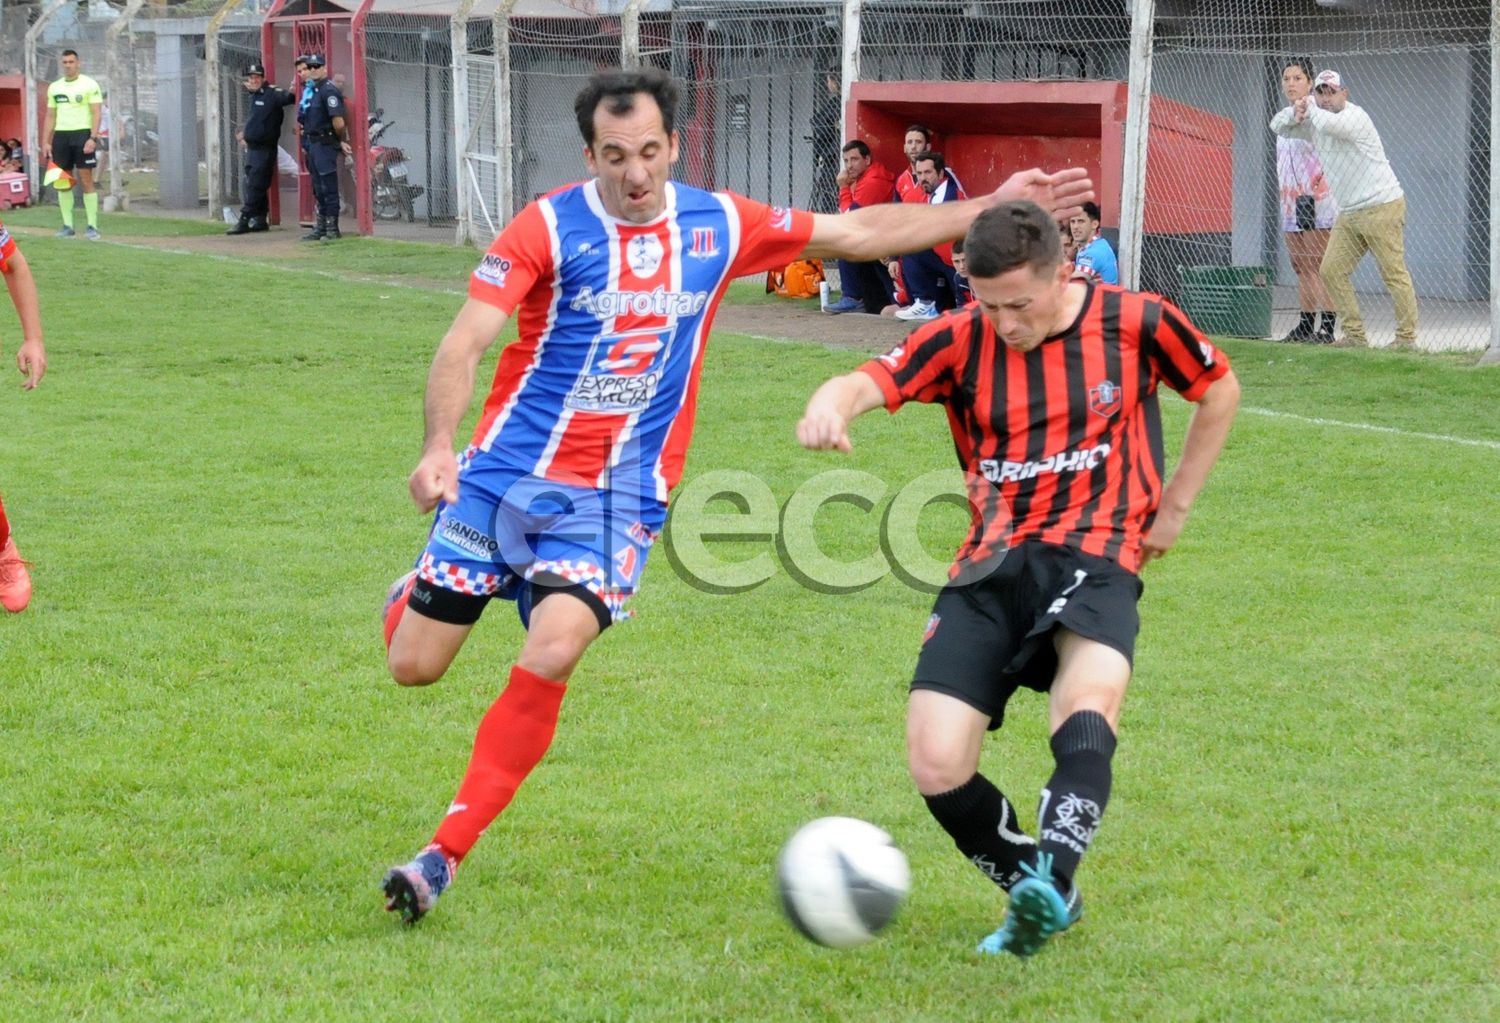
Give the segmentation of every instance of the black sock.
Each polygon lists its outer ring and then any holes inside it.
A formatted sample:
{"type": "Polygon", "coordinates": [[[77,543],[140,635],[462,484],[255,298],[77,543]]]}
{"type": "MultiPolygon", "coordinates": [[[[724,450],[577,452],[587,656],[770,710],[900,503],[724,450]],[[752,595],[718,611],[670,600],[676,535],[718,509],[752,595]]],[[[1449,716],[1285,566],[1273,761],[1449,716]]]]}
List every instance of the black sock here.
{"type": "Polygon", "coordinates": [[[1323,311],[1320,315],[1320,332],[1329,335],[1334,334],[1335,326],[1336,313],[1332,311],[1323,311]]]}
{"type": "Polygon", "coordinates": [[[1050,739],[1057,768],[1043,791],[1039,822],[1040,836],[1039,851],[1052,855],[1052,871],[1064,890],[1071,887],[1072,877],[1099,824],[1108,800],[1111,784],[1111,759],[1116,747],[1116,739],[1104,715],[1094,711],[1080,711],[1070,716],[1050,739]]]}
{"type": "Polygon", "coordinates": [[[967,783],[945,793],[923,797],[931,814],[954,840],[956,846],[983,873],[1003,889],[1007,890],[1021,877],[1020,866],[1034,856],[1035,842],[1023,833],[1013,807],[998,789],[981,774],[976,773],[967,783]]]}
{"type": "Polygon", "coordinates": [[[1316,315],[1314,312],[1300,312],[1298,324],[1293,333],[1299,335],[1311,336],[1314,332],[1316,315]]]}

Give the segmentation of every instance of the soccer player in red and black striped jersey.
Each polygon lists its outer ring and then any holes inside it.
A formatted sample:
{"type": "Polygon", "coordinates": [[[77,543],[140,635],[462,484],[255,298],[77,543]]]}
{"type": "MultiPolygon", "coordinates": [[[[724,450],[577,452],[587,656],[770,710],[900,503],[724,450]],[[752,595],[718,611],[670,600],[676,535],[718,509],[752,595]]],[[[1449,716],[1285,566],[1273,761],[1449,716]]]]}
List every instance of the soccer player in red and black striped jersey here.
{"type": "MultiPolygon", "coordinates": [[[[0,223],[0,272],[20,320],[22,341],[16,352],[16,364],[24,378],[22,388],[28,390],[34,389],[44,374],[46,362],[36,285],[28,265],[8,231],[0,223]]],[[[20,612],[28,605],[33,587],[26,564],[21,558],[12,537],[4,506],[0,502],[0,605],[8,612],[20,612]]]]}
{"type": "Polygon", "coordinates": [[[1131,672],[1142,564],[1170,550],[1224,443],[1240,399],[1238,385],[1225,357],[1168,300],[1070,276],[1055,221],[1034,203],[1013,201],[981,213],[966,236],[965,254],[976,303],[925,325],[888,353],[818,388],[798,426],[799,441],[810,448],[850,450],[848,423],[865,412],[915,401],[942,403],[969,486],[974,521],[931,616],[911,687],[907,724],[909,769],[932,814],[975,865],[1010,895],[1005,922],[978,950],[1028,956],[1080,917],[1082,904],[1073,876],[1107,805],[1120,706],[1131,672]],[[1041,794],[1038,841],[1023,833],[1012,803],[978,769],[983,736],[1000,725],[1010,696],[1020,686],[1047,693],[1055,771],[1041,794]],[[1165,478],[1158,396],[1163,383],[1196,405],[1175,473],[1165,478]]]}

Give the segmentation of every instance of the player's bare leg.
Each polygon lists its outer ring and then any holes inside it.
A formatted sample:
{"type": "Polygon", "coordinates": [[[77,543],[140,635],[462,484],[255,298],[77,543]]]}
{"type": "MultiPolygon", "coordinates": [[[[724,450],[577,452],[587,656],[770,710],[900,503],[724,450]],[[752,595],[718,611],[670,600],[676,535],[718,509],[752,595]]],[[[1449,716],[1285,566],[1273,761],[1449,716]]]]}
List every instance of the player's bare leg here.
{"type": "Polygon", "coordinates": [[[387,609],[388,639],[387,665],[393,679],[402,686],[419,686],[431,684],[443,676],[469,635],[474,624],[455,624],[430,618],[405,606],[406,596],[410,588],[408,584],[398,594],[395,602],[387,609]]]}
{"type": "Polygon", "coordinates": [[[955,697],[931,689],[916,689],[909,694],[906,734],[909,770],[919,792],[925,796],[934,796],[967,782],[978,768],[981,748],[990,720],[987,715],[955,697]]]}
{"type": "Polygon", "coordinates": [[[1049,696],[1049,731],[1055,735],[1067,720],[1077,713],[1091,711],[1102,714],[1112,731],[1117,731],[1120,712],[1131,671],[1130,663],[1120,651],[1060,627],[1053,638],[1058,655],[1058,669],[1049,696]]]}
{"type": "MultiPolygon", "coordinates": [[[[429,912],[480,835],[507,806],[521,784],[545,753],[553,737],[567,679],[602,628],[592,605],[569,593],[552,593],[534,604],[526,638],[507,685],[479,725],[469,767],[444,820],[428,846],[412,861],[387,871],[383,884],[388,910],[396,912],[409,924],[429,912]]],[[[408,615],[397,628],[398,640],[409,619],[420,616],[408,615]]]]}

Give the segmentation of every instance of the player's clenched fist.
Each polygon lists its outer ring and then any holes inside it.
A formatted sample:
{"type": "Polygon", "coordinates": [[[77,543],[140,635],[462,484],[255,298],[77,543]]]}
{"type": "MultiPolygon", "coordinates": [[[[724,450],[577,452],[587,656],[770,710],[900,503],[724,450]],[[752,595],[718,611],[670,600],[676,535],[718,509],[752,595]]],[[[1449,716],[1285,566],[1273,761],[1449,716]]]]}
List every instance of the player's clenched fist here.
{"type": "Polygon", "coordinates": [[[409,479],[409,490],[418,508],[425,513],[432,511],[440,500],[451,505],[458,500],[458,471],[457,458],[450,449],[425,452],[409,479]]]}
{"type": "Polygon", "coordinates": [[[852,447],[847,431],[847,421],[836,411],[810,407],[797,425],[798,442],[806,448],[813,450],[836,450],[848,452],[852,447]]]}

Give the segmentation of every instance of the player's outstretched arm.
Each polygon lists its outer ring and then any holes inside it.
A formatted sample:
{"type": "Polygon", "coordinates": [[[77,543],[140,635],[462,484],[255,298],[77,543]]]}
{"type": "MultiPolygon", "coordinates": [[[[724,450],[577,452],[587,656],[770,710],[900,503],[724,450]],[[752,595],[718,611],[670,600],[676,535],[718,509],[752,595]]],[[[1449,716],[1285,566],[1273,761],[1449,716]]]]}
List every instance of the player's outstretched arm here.
{"type": "Polygon", "coordinates": [[[1094,200],[1093,184],[1085,169],[1075,167],[1048,174],[1036,168],[1016,172],[987,198],[989,206],[1009,201],[1028,200],[1039,205],[1057,220],[1066,220],[1083,211],[1083,203],[1094,200]]]}
{"type": "Polygon", "coordinates": [[[835,215],[816,214],[812,235],[803,253],[803,258],[841,258],[856,261],[867,261],[894,254],[916,253],[962,237],[978,214],[998,203],[1023,199],[1036,202],[1058,219],[1065,219],[1080,211],[1083,203],[1094,198],[1092,182],[1084,168],[1071,168],[1051,174],[1035,169],[1015,173],[994,192],[979,198],[940,205],[883,203],[835,215]]]}
{"type": "Polygon", "coordinates": [[[409,479],[409,488],[414,501],[423,512],[430,512],[440,500],[451,503],[458,498],[458,470],[454,444],[457,429],[467,411],[472,398],[476,371],[481,359],[497,338],[509,315],[489,303],[468,299],[437,349],[430,369],[424,403],[425,432],[422,456],[409,479]]]}
{"type": "Polygon", "coordinates": [[[850,423],[860,415],[885,405],[885,398],[878,385],[864,372],[856,371],[849,374],[832,378],[819,387],[810,398],[803,417],[796,427],[799,443],[809,449],[850,451],[852,447],[847,431],[850,423]]]}
{"type": "Polygon", "coordinates": [[[5,282],[20,321],[23,339],[16,356],[18,368],[25,378],[22,385],[25,390],[35,389],[45,371],[46,361],[38,295],[33,275],[23,255],[18,250],[7,261],[7,268],[4,274],[5,282]]]}
{"type": "Polygon", "coordinates": [[[1207,479],[1225,443],[1240,401],[1240,389],[1235,374],[1231,371],[1210,385],[1196,403],[1186,434],[1181,459],[1165,489],[1152,527],[1142,542],[1143,564],[1163,555],[1175,543],[1183,528],[1192,505],[1207,479]]]}

